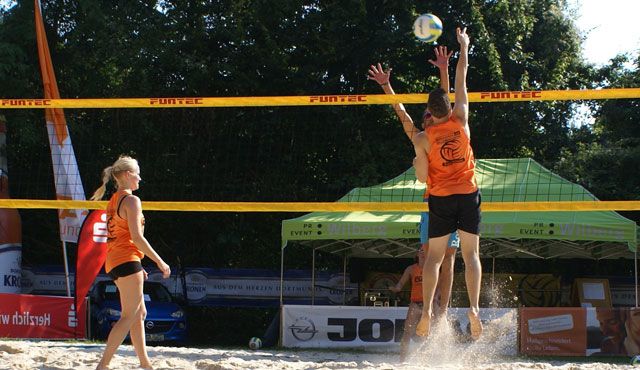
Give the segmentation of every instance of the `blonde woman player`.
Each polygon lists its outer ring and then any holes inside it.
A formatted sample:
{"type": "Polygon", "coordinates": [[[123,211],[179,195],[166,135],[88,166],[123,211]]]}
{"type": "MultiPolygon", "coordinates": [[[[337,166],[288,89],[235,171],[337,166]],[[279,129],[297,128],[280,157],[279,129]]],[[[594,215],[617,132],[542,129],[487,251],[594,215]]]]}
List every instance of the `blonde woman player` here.
{"type": "Polygon", "coordinates": [[[170,268],[155,251],[144,236],[144,220],[140,199],[131,193],[138,189],[141,180],[138,162],[131,157],[121,156],[113,165],[103,169],[103,183],[95,192],[90,200],[100,200],[104,196],[107,183],[113,179],[117,185],[117,191],[111,198],[107,207],[107,222],[108,234],[105,270],[114,281],[120,293],[121,316],[110,332],[102,358],[96,368],[98,370],[107,369],[117,349],[128,333],[135,351],[140,361],[140,367],[144,369],[152,369],[146,347],[144,321],[147,312],[143,298],[143,283],[146,278],[146,272],[142,269],[141,261],[146,255],[154,261],[165,279],[170,276],[170,268]]]}

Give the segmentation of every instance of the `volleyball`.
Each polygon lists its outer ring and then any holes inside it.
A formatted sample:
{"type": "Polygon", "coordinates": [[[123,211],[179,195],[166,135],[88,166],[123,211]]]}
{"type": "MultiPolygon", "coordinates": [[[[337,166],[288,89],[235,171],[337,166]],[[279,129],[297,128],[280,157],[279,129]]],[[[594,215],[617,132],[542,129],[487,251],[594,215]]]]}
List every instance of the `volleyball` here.
{"type": "Polygon", "coordinates": [[[630,362],[632,366],[633,365],[640,365],[640,355],[636,355],[632,357],[630,362]]]}
{"type": "Polygon", "coordinates": [[[442,23],[440,19],[436,16],[430,13],[419,15],[415,21],[413,25],[413,30],[414,34],[420,41],[427,42],[435,42],[439,37],[442,33],[442,23]]]}
{"type": "Polygon", "coordinates": [[[253,350],[256,350],[262,347],[262,342],[260,338],[256,337],[252,337],[249,342],[249,348],[253,350]]]}

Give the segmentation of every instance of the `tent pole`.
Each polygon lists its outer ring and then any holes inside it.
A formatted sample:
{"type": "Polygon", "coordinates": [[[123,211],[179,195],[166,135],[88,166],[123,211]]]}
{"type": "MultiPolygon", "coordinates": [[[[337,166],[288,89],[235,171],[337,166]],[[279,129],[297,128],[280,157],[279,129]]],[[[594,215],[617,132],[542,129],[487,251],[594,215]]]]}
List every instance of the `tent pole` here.
{"type": "Polygon", "coordinates": [[[346,305],[346,279],[347,259],[347,255],[346,252],[343,256],[343,305],[346,305]]]}
{"type": "Polygon", "coordinates": [[[283,246],[281,250],[281,254],[280,269],[281,269],[280,274],[280,308],[282,309],[283,304],[283,300],[284,280],[284,250],[286,246],[286,243],[285,246],[283,246]]]}
{"type": "Polygon", "coordinates": [[[312,249],[312,267],[311,286],[311,305],[314,306],[315,302],[315,249],[316,248],[312,249]]]}
{"type": "Polygon", "coordinates": [[[638,272],[637,253],[637,246],[636,249],[634,252],[634,256],[635,276],[635,283],[634,281],[635,289],[635,306],[637,309],[638,305],[638,272]]]}
{"type": "Polygon", "coordinates": [[[280,308],[278,313],[279,317],[279,328],[278,345],[282,347],[282,342],[284,335],[284,329],[283,325],[284,319],[284,308],[283,310],[284,297],[284,253],[287,243],[285,242],[281,249],[281,257],[280,266],[281,270],[280,275],[280,308]]]}

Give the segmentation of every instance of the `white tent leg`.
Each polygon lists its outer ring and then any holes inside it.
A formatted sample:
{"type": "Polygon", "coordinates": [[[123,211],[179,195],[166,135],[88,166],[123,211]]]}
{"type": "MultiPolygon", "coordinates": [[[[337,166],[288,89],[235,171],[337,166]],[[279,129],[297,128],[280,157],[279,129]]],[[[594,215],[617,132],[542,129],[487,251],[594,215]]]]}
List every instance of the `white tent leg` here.
{"type": "Polygon", "coordinates": [[[313,306],[315,303],[315,254],[315,249],[316,248],[312,249],[312,267],[311,286],[311,305],[313,306]]]}
{"type": "Polygon", "coordinates": [[[284,319],[283,317],[284,313],[283,307],[284,289],[284,253],[286,246],[286,242],[281,250],[280,273],[280,307],[279,311],[280,319],[278,342],[278,346],[282,346],[282,339],[284,335],[284,329],[283,325],[284,319]]]}
{"type": "Polygon", "coordinates": [[[286,246],[286,245],[281,249],[281,253],[280,270],[281,268],[280,275],[280,307],[282,310],[283,302],[284,280],[284,250],[286,246]]]}
{"type": "Polygon", "coordinates": [[[637,248],[635,252],[634,250],[634,260],[635,280],[634,284],[635,288],[635,306],[637,309],[638,305],[638,272],[637,253],[637,248]]]}

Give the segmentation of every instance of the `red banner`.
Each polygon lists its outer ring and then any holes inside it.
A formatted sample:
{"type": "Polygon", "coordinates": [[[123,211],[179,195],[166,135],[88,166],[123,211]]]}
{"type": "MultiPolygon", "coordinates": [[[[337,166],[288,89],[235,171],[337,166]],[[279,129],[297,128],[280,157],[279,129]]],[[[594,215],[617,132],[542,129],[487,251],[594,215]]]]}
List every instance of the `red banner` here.
{"type": "Polygon", "coordinates": [[[545,308],[527,307],[520,309],[520,352],[524,354],[543,356],[585,356],[587,345],[587,329],[586,316],[587,310],[583,308],[545,308]]]}
{"type": "Polygon", "coordinates": [[[42,296],[0,293],[0,337],[17,338],[39,338],[58,339],[85,338],[85,309],[80,310],[77,317],[74,308],[74,300],[70,297],[42,296]]]}
{"type": "Polygon", "coordinates": [[[75,286],[76,286],[76,300],[80,311],[84,308],[85,297],[104,263],[106,258],[106,249],[107,233],[106,212],[103,210],[94,210],[86,218],[81,228],[78,243],[75,286]]]}

